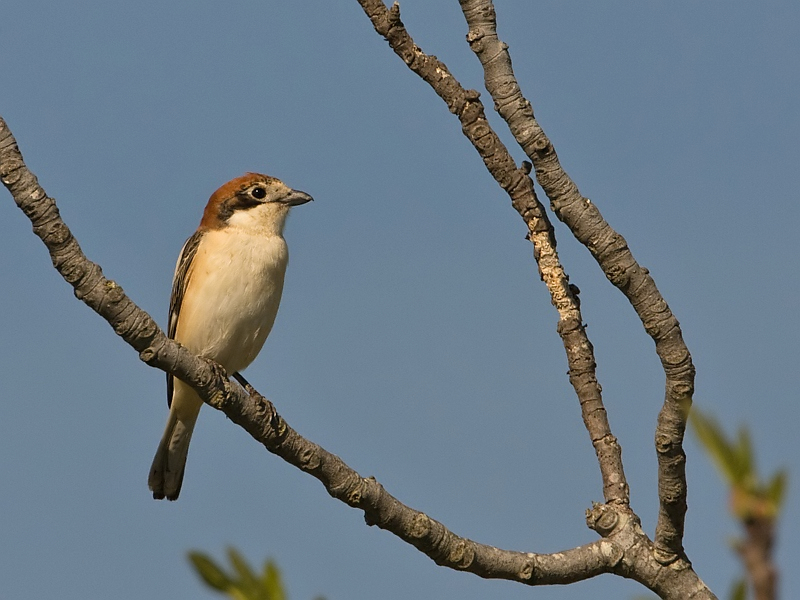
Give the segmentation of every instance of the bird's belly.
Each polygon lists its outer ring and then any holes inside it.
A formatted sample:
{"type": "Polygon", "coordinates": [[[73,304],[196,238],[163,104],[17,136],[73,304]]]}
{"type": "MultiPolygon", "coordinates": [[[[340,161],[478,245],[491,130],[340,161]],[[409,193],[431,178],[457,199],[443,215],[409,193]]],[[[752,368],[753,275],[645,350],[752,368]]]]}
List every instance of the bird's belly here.
{"type": "Polygon", "coordinates": [[[192,293],[186,296],[180,310],[176,339],[194,353],[217,361],[231,373],[246,368],[258,354],[271,330],[279,307],[283,286],[286,263],[285,242],[279,238],[276,244],[265,244],[263,239],[243,256],[240,247],[226,254],[217,248],[212,256],[197,256],[188,284],[192,293]]]}

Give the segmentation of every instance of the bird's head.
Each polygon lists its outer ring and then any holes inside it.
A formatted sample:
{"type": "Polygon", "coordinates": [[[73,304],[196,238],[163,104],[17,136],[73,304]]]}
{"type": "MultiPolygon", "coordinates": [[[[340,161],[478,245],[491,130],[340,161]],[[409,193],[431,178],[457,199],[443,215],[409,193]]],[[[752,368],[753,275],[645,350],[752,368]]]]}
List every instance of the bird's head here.
{"type": "Polygon", "coordinates": [[[295,190],[287,186],[280,180],[263,174],[247,173],[228,182],[219,188],[211,197],[205,209],[200,227],[210,229],[222,229],[228,227],[235,227],[280,235],[290,208],[313,200],[311,196],[301,191],[295,190]]]}

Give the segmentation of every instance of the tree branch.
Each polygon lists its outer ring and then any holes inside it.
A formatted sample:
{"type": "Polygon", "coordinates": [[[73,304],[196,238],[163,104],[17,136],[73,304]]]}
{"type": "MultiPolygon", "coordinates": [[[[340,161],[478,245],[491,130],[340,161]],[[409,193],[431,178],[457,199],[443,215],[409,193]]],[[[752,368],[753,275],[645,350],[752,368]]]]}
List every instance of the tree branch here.
{"type": "Polygon", "coordinates": [[[577,296],[558,258],[554,231],[543,207],[536,196],[528,168],[518,169],[507,150],[486,120],[483,106],[476,90],[465,90],[443,63],[433,56],[426,55],[414,42],[400,20],[399,5],[395,3],[390,11],[380,0],[358,0],[377,32],[385,38],[394,52],[440,96],[461,122],[463,132],[477,150],[489,172],[511,198],[513,206],[526,223],[540,275],[550,293],[552,302],[559,314],[558,332],[561,337],[568,359],[570,380],[579,399],[583,420],[597,455],[603,483],[605,501],[627,507],[629,503],[629,490],[623,468],[620,446],[611,431],[602,399],[601,389],[596,377],[596,365],[592,345],[586,333],[577,296]]]}
{"type": "Polygon", "coordinates": [[[613,543],[602,540],[555,554],[536,554],[503,550],[460,537],[450,531],[442,524],[423,513],[407,507],[391,495],[373,477],[363,478],[339,458],[301,436],[285,423],[272,404],[249,385],[240,374],[236,374],[237,379],[250,394],[251,400],[244,406],[232,406],[223,408],[227,416],[278,456],[321,481],[331,496],[364,511],[366,523],[391,532],[428,556],[439,565],[470,572],[484,578],[504,579],[532,585],[567,584],[611,572],[622,556],[622,550],[613,543]]]}
{"type": "Polygon", "coordinates": [[[270,451],[319,480],[331,496],[364,512],[366,522],[391,532],[427,555],[439,565],[470,572],[485,578],[502,578],[532,585],[565,584],[612,572],[623,555],[622,549],[611,540],[601,540],[573,549],[553,554],[537,554],[503,550],[458,536],[430,517],[403,504],[386,491],[374,478],[363,478],[339,458],[299,435],[280,416],[272,403],[259,394],[237,373],[237,378],[244,387],[233,385],[222,368],[214,362],[193,355],[173,340],[168,339],[149,315],[130,300],[119,285],[103,276],[100,267],[87,259],[59,214],[55,201],[49,197],[25,164],[16,142],[5,121],[0,116],[0,177],[18,205],[32,222],[34,232],[43,242],[50,253],[54,266],[75,291],[75,295],[107,321],[119,336],[140,353],[140,358],[149,365],[170,373],[191,385],[206,403],[224,413],[270,451]]]}
{"type": "Polygon", "coordinates": [[[743,562],[752,585],[755,600],[773,600],[777,599],[778,576],[777,569],[772,557],[772,550],[775,539],[775,517],[763,515],[746,519],[743,523],[746,533],[746,538],[737,542],[734,547],[743,562]]]}
{"type": "Polygon", "coordinates": [[[557,216],[567,225],[578,240],[587,247],[607,277],[631,302],[646,331],[653,339],[666,376],[665,400],[658,417],[655,439],[658,461],[658,491],[660,506],[655,538],[657,557],[666,564],[684,556],[682,541],[686,508],[685,458],[683,439],[694,386],[695,370],[678,323],[646,269],[636,262],[623,237],[611,228],[591,201],[581,195],[576,185],[562,168],[553,146],[535,118],[531,104],[522,94],[513,72],[508,46],[499,40],[496,29],[496,15],[492,0],[459,0],[469,27],[467,40],[483,66],[486,87],[494,100],[496,109],[508,124],[514,137],[534,164],[537,179],[548,197],[557,216]]]}
{"type": "MultiPolygon", "coordinates": [[[[521,178],[509,154],[488,124],[477,91],[463,89],[439,60],[426,54],[414,43],[401,22],[397,2],[388,10],[382,0],[358,0],[377,32],[385,38],[394,52],[438,94],[462,123],[462,130],[478,151],[491,174],[512,198],[512,204],[528,225],[537,263],[560,317],[558,330],[564,342],[570,366],[570,379],[580,399],[584,421],[595,444],[604,480],[604,492],[608,503],[587,511],[587,525],[626,549],[614,572],[639,581],[663,598],[716,598],[697,576],[682,552],[666,556],[641,530],[638,518],[628,507],[628,490],[622,469],[621,452],[609,429],[596,378],[593,351],[583,328],[577,299],[557,258],[552,228],[524,170],[521,178]],[[551,266],[560,276],[549,277],[551,266]],[[602,437],[594,437],[597,431],[605,431],[602,437]]],[[[645,270],[635,263],[622,238],[609,227],[588,200],[581,197],[581,207],[554,194],[551,198],[558,215],[574,227],[574,234],[588,229],[587,242],[607,275],[629,298],[641,316],[646,313],[645,326],[657,342],[657,349],[668,372],[667,401],[660,417],[657,435],[664,435],[664,424],[678,417],[669,434],[680,428],[680,435],[669,437],[659,450],[672,451],[677,443],[678,453],[677,483],[682,483],[682,497],[678,489],[678,503],[683,502],[683,511],[678,509],[681,542],[685,509],[685,478],[683,474],[683,452],[681,444],[686,414],[675,415],[674,409],[690,398],[694,371],[686,349],[689,373],[688,399],[676,394],[681,388],[669,378],[681,370],[667,367],[664,337],[649,330],[664,326],[655,314],[664,311],[680,337],[679,327],[645,270]],[[596,230],[612,238],[605,240],[596,230]],[[595,217],[586,222],[584,214],[595,217]]],[[[685,361],[677,360],[678,367],[686,368],[685,361]]],[[[664,479],[660,463],[660,482],[664,479]]]]}

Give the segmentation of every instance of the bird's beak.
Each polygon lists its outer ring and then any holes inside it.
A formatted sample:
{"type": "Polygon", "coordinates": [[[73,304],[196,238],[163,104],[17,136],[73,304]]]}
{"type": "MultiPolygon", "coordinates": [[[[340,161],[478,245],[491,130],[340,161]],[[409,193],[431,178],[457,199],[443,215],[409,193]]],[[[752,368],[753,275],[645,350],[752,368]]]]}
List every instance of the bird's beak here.
{"type": "Polygon", "coordinates": [[[304,192],[297,190],[292,189],[287,195],[280,198],[279,202],[291,206],[295,206],[307,203],[308,202],[313,201],[313,198],[308,194],[304,192]]]}

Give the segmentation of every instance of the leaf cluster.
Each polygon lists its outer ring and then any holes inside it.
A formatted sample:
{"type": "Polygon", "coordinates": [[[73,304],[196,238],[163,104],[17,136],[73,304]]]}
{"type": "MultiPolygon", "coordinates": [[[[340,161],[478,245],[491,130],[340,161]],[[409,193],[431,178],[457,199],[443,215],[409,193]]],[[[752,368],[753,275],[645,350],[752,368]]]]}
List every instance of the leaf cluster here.
{"type": "Polygon", "coordinates": [[[192,551],[188,552],[188,558],[197,573],[207,586],[219,592],[226,594],[234,600],[288,600],[280,572],[275,562],[269,559],[265,561],[260,573],[255,572],[241,554],[234,547],[228,547],[227,554],[231,567],[228,572],[208,555],[198,551],[192,551]]]}
{"type": "Polygon", "coordinates": [[[760,519],[774,520],[778,515],[784,502],[788,474],[786,469],[780,469],[766,481],[762,481],[757,472],[755,464],[755,454],[747,427],[740,427],[735,438],[728,437],[717,420],[693,407],[689,420],[698,439],[731,489],[731,511],[735,517],[745,522],[760,519]]]}

